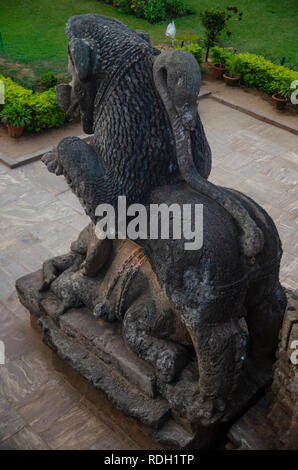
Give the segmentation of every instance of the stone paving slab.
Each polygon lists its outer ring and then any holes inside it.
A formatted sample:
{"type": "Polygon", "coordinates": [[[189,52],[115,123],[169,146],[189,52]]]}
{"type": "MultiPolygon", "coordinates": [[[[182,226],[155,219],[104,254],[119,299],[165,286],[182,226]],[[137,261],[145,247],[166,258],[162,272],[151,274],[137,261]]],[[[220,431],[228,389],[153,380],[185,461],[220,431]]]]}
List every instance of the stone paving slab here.
{"type": "MultiPolygon", "coordinates": [[[[79,393],[54,370],[49,359],[49,351],[41,342],[38,333],[30,327],[28,314],[18,301],[14,286],[15,280],[21,276],[39,269],[43,261],[50,257],[67,251],[71,242],[89,221],[83,210],[63,179],[49,173],[39,160],[25,166],[11,170],[0,163],[0,338],[7,346],[6,365],[0,365],[0,448],[103,449],[139,449],[138,445],[121,431],[105,422],[85,402],[79,393]]],[[[298,137],[207,98],[200,101],[199,110],[213,154],[213,167],[210,179],[220,185],[233,187],[246,193],[264,206],[277,225],[283,243],[284,255],[282,260],[281,281],[286,287],[296,289],[298,285],[297,217],[298,213],[297,169],[298,157],[298,137]]]]}
{"type": "Polygon", "coordinates": [[[12,138],[7,135],[7,131],[6,126],[0,125],[0,152],[15,160],[24,155],[32,154],[40,150],[57,144],[63,137],[74,136],[83,134],[81,122],[75,121],[64,125],[59,128],[48,129],[48,130],[33,134],[31,133],[25,134],[20,138],[12,138]]]}
{"type": "Polygon", "coordinates": [[[225,102],[228,106],[237,107],[254,112],[263,120],[267,118],[276,122],[277,125],[283,125],[298,131],[298,106],[294,107],[289,104],[286,110],[281,111],[277,109],[270,95],[260,90],[239,85],[232,87],[225,84],[224,80],[215,79],[212,75],[211,67],[203,63],[203,80],[201,90],[201,92],[210,91],[214,97],[220,101],[225,102]]]}

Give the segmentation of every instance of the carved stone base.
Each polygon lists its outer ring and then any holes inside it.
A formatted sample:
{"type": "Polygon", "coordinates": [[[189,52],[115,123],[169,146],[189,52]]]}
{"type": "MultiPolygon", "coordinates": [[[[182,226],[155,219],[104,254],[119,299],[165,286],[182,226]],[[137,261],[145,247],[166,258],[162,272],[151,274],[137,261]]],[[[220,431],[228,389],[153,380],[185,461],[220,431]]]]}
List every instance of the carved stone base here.
{"type": "Polygon", "coordinates": [[[93,316],[87,308],[72,308],[57,320],[53,318],[61,301],[51,292],[39,293],[38,289],[42,281],[42,270],[18,279],[16,286],[21,301],[31,313],[31,325],[42,332],[42,340],[54,351],[53,358],[54,366],[61,372],[93,403],[108,422],[113,421],[127,433],[131,433],[134,440],[138,439],[141,447],[149,449],[187,449],[191,448],[202,449],[208,448],[221,436],[226,425],[199,426],[187,418],[185,410],[189,401],[193,399],[193,394],[197,387],[197,371],[194,363],[190,363],[182,373],[178,382],[161,387],[157,382],[153,369],[127,348],[123,340],[120,323],[108,323],[93,316]],[[179,404],[182,412],[175,411],[174,403],[179,410],[179,404]]]}
{"type": "MultiPolygon", "coordinates": [[[[117,322],[110,323],[94,317],[87,308],[72,308],[58,319],[54,316],[60,305],[60,300],[49,290],[41,293],[38,289],[42,283],[43,275],[41,270],[18,279],[16,285],[20,300],[31,313],[31,325],[41,331],[43,342],[53,350],[53,366],[65,375],[97,409],[102,419],[121,427],[128,434],[144,449],[200,449],[215,448],[225,436],[230,426],[229,422],[204,426],[192,419],[190,409],[198,394],[198,373],[196,361],[192,361],[185,367],[177,381],[167,384],[158,379],[154,370],[150,365],[142,360],[127,347],[123,339],[121,323],[117,322]]],[[[246,448],[274,448],[274,444],[266,441],[270,438],[270,431],[265,430],[268,396],[249,410],[231,429],[230,436],[233,446],[243,446],[246,442],[246,448]],[[256,436],[260,432],[261,438],[251,436],[256,436]]],[[[254,402],[257,394],[262,390],[268,378],[256,381],[246,379],[247,388],[242,384],[237,404],[238,416],[254,402]]],[[[275,375],[281,374],[286,365],[281,363],[275,375]]]]}
{"type": "Polygon", "coordinates": [[[277,353],[277,361],[274,366],[274,378],[270,391],[254,406],[249,409],[232,427],[229,432],[229,438],[233,448],[248,450],[298,450],[298,369],[295,363],[298,335],[298,291],[288,294],[288,304],[284,319],[280,337],[280,342],[279,349],[277,353]]]}

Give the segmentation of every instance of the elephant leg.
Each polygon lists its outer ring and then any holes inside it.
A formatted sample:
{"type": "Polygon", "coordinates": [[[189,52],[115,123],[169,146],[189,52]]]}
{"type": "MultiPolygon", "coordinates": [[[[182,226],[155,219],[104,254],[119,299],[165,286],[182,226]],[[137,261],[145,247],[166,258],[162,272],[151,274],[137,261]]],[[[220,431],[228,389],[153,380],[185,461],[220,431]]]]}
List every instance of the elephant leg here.
{"type": "Polygon", "coordinates": [[[240,373],[246,358],[245,350],[247,339],[247,331],[241,299],[232,298],[222,298],[215,302],[211,302],[202,306],[192,314],[188,311],[187,315],[182,314],[196,350],[199,373],[199,400],[195,403],[193,412],[197,415],[203,424],[210,424],[223,418],[227,403],[238,384],[240,373]]]}
{"type": "Polygon", "coordinates": [[[123,322],[123,332],[124,338],[128,346],[140,357],[151,364],[156,370],[158,375],[164,382],[169,383],[175,379],[188,360],[188,353],[184,347],[171,341],[159,338],[155,336],[152,327],[156,313],[156,308],[153,302],[146,300],[137,303],[131,306],[126,313],[123,322]]]}
{"type": "Polygon", "coordinates": [[[275,355],[278,345],[278,339],[287,302],[286,296],[283,288],[280,283],[275,281],[273,287],[270,288],[273,282],[268,278],[265,286],[261,286],[263,298],[258,293],[257,285],[251,287],[251,299],[257,299],[257,303],[248,303],[247,308],[247,321],[250,337],[250,354],[259,369],[266,371],[271,375],[272,366],[275,359],[275,355]]]}

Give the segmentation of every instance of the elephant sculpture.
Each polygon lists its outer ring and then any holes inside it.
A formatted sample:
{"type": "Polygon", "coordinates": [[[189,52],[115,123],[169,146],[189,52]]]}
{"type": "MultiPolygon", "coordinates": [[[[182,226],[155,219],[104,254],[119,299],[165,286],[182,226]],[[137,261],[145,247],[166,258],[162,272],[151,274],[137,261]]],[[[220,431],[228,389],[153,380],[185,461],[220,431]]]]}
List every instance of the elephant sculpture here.
{"type": "Polygon", "coordinates": [[[107,321],[121,321],[123,336],[129,348],[154,367],[161,380],[168,384],[175,381],[188,361],[196,357],[199,375],[198,385],[199,396],[192,410],[203,423],[211,423],[230,418],[236,392],[248,369],[253,367],[256,374],[270,374],[285,305],[285,294],[279,282],[279,268],[282,251],[278,233],[273,222],[266,212],[247,196],[235,190],[219,187],[208,182],[211,165],[211,153],[197,110],[197,97],[200,85],[200,69],[194,58],[187,52],[172,49],[162,53],[153,48],[144,32],[135,32],[116,20],[96,15],[83,15],[70,18],[65,29],[69,40],[69,71],[72,77],[71,84],[57,87],[57,98],[62,108],[69,113],[79,108],[85,133],[94,134],[88,144],[76,137],[64,138],[54,150],[44,155],[43,160],[49,171],[64,176],[91,219],[91,224],[82,231],[77,241],[72,243],[70,253],[44,262],[44,279],[41,291],[50,289],[63,301],[57,315],[62,315],[69,307],[85,305],[97,316],[107,321]],[[166,239],[110,240],[97,238],[95,228],[97,222],[96,207],[102,203],[109,203],[116,209],[119,195],[126,195],[128,203],[155,204],[204,205],[203,227],[204,239],[202,247],[196,251],[184,250],[185,239],[166,239]]]}

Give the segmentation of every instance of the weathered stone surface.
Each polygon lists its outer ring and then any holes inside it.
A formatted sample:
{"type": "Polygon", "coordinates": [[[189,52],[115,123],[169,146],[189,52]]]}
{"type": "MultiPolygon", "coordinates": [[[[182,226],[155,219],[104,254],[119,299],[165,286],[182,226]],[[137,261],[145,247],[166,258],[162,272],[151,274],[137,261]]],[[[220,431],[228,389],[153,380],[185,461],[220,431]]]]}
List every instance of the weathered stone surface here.
{"type": "Polygon", "coordinates": [[[281,338],[279,348],[277,355],[277,361],[274,366],[274,374],[273,383],[270,390],[264,398],[262,399],[238,420],[232,427],[229,432],[229,437],[232,443],[236,448],[241,449],[272,450],[270,449],[297,450],[298,446],[298,376],[297,365],[290,360],[294,350],[291,342],[298,339],[298,291],[295,293],[288,293],[288,306],[285,315],[281,332],[281,338]]]}
{"type": "MultiPolygon", "coordinates": [[[[137,356],[124,346],[121,331],[118,324],[108,324],[99,319],[92,317],[90,311],[85,308],[69,310],[63,317],[56,319],[54,314],[57,310],[61,302],[50,292],[39,294],[40,310],[37,317],[43,332],[43,341],[62,359],[85,378],[96,388],[104,392],[115,404],[122,411],[147,427],[155,441],[174,448],[188,448],[194,446],[198,448],[205,448],[208,442],[213,442],[220,429],[202,427],[199,433],[197,427],[193,426],[186,416],[187,407],[192,403],[195,392],[197,395],[197,372],[195,363],[189,366],[169,395],[173,401],[169,404],[167,399],[162,397],[163,391],[160,382],[145,363],[141,369],[141,363],[137,356]],[[157,388],[152,395],[152,378],[154,384],[160,383],[158,391],[162,394],[155,397],[157,388]],[[97,339],[101,347],[95,346],[97,339]],[[118,357],[117,353],[123,353],[123,357],[118,357]],[[126,358],[127,365],[123,364],[126,358]],[[116,348],[110,346],[116,344],[116,348]],[[170,407],[174,407],[172,413],[170,407]]],[[[20,298],[26,307],[30,309],[33,291],[32,285],[40,286],[42,281],[41,271],[19,278],[17,285],[20,298]]]]}
{"type": "Polygon", "coordinates": [[[155,435],[158,442],[167,443],[171,445],[175,448],[179,448],[186,449],[191,448],[194,441],[194,436],[188,433],[180,426],[172,420],[168,420],[165,424],[155,435]]]}
{"type": "Polygon", "coordinates": [[[129,414],[154,429],[158,429],[167,420],[169,413],[169,407],[164,400],[157,398],[153,401],[141,393],[138,389],[134,388],[119,375],[104,363],[89,353],[74,341],[62,334],[59,330],[42,319],[43,331],[43,341],[49,346],[63,359],[71,365],[74,369],[78,371],[93,385],[106,393],[109,398],[123,411],[129,414]]]}
{"type": "Polygon", "coordinates": [[[44,341],[94,385],[100,387],[125,412],[156,430],[171,410],[176,423],[194,432],[195,442],[205,428],[234,419],[271,380],[271,368],[285,306],[285,294],[279,282],[279,266],[282,253],[280,240],[274,224],[266,212],[253,201],[239,192],[216,186],[206,180],[210,171],[210,151],[197,110],[197,96],[200,85],[200,71],[194,58],[184,51],[173,50],[159,55],[143,34],[137,34],[117,21],[96,15],[83,15],[69,19],[66,30],[69,41],[69,70],[73,81],[57,90],[57,98],[69,113],[79,107],[85,132],[95,134],[88,144],[76,138],[63,139],[56,149],[44,156],[43,160],[50,172],[64,175],[92,221],[72,244],[70,252],[46,261],[34,292],[17,285],[22,302],[41,319],[44,331],[44,341]],[[117,198],[125,195],[128,203],[180,205],[204,205],[204,245],[194,251],[185,249],[186,235],[181,238],[135,240],[99,240],[95,234],[96,208],[99,203],[111,203],[117,213],[117,198]],[[156,416],[144,410],[149,402],[154,404],[156,416]],[[141,395],[134,404],[134,389],[141,395]],[[168,410],[159,416],[162,405],[168,410]]]}
{"type": "Polygon", "coordinates": [[[156,393],[156,379],[153,370],[146,364],[128,351],[124,343],[121,331],[121,328],[119,332],[119,325],[110,325],[100,319],[96,319],[92,317],[89,311],[81,309],[77,310],[72,309],[63,316],[60,321],[60,326],[63,331],[72,336],[83,345],[85,345],[99,357],[116,368],[126,378],[137,386],[150,397],[154,397],[156,393]]]}

